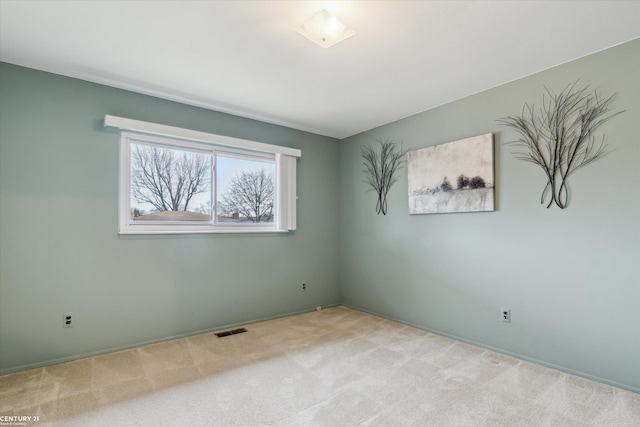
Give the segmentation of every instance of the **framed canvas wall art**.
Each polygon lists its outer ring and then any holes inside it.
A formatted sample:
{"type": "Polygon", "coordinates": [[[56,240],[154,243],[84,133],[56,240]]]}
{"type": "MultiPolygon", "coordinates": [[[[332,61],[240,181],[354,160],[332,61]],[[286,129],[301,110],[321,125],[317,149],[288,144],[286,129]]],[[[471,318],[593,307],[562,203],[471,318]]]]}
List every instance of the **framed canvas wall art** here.
{"type": "Polygon", "coordinates": [[[419,214],[494,211],[494,157],[493,134],[487,134],[411,151],[407,155],[409,206],[409,214],[419,214]]]}

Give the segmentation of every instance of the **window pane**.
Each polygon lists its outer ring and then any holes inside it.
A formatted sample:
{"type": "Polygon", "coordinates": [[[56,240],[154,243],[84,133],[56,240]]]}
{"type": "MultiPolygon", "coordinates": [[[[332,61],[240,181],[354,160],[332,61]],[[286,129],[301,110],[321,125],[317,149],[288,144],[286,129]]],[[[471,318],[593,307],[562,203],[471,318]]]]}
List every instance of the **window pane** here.
{"type": "Polygon", "coordinates": [[[217,160],[217,220],[221,223],[269,224],[273,225],[274,221],[275,181],[275,162],[267,160],[258,160],[239,157],[230,157],[218,155],[217,160]]]}
{"type": "Polygon", "coordinates": [[[135,221],[147,220],[160,221],[211,221],[212,205],[212,155],[200,152],[168,148],[152,145],[137,144],[131,143],[131,188],[130,194],[131,218],[135,221]]]}

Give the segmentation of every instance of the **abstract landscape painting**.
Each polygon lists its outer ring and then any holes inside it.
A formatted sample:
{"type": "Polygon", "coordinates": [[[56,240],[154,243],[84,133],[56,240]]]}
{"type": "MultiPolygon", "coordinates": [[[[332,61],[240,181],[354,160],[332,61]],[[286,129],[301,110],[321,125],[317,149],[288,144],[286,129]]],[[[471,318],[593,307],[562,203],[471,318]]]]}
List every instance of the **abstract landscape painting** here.
{"type": "Polygon", "coordinates": [[[493,134],[487,134],[416,150],[408,152],[408,176],[409,214],[420,214],[489,211],[494,211],[494,163],[493,134]]]}

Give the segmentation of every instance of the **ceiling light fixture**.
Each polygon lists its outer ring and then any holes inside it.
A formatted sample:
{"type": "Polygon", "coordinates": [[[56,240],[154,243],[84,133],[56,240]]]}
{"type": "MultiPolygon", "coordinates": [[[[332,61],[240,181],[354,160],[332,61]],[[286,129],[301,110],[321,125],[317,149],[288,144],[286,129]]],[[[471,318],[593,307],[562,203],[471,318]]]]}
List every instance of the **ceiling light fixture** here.
{"type": "Polygon", "coordinates": [[[330,47],[356,34],[354,30],[347,27],[336,17],[324,9],[317,13],[310,19],[300,26],[295,27],[296,31],[315,43],[324,48],[330,47]]]}

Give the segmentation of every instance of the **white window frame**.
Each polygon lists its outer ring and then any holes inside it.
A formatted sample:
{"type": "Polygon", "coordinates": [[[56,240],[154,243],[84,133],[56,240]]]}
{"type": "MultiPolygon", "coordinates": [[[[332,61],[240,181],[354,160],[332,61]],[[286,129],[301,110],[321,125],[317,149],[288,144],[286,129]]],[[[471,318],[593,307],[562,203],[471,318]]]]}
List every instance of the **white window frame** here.
{"type": "MultiPolygon", "coordinates": [[[[296,229],[296,159],[301,156],[301,151],[296,149],[196,131],[114,116],[105,115],[104,127],[115,127],[121,129],[120,148],[119,200],[119,234],[180,234],[203,233],[262,233],[287,232],[296,229]],[[275,205],[273,222],[260,224],[244,224],[217,222],[215,211],[210,221],[132,221],[131,216],[130,178],[131,170],[131,143],[147,144],[177,149],[211,153],[213,156],[248,157],[258,160],[274,161],[275,165],[275,205]]],[[[215,186],[212,191],[212,205],[216,202],[215,186]]]]}

